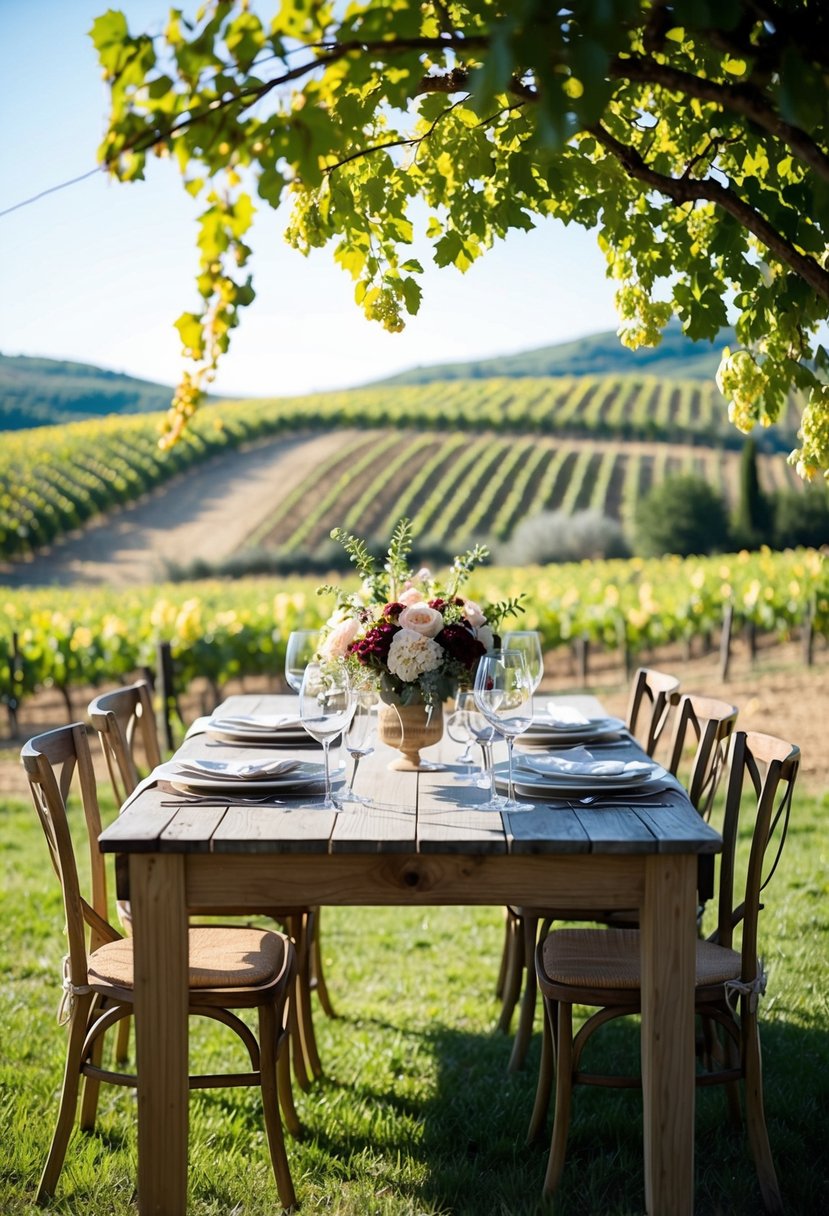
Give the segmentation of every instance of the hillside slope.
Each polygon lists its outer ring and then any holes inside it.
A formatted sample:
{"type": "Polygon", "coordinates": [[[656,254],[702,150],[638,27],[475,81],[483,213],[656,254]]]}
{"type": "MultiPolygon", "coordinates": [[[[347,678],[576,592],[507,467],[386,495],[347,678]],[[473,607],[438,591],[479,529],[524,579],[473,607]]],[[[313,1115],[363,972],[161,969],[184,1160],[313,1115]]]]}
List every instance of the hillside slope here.
{"type": "Polygon", "coordinates": [[[511,355],[503,355],[477,360],[417,367],[374,383],[381,384],[423,384],[438,380],[474,379],[494,377],[520,377],[646,374],[675,379],[714,379],[718,367],[723,346],[734,342],[733,331],[724,330],[716,343],[691,342],[675,324],[668,327],[659,346],[632,351],[623,346],[613,330],[569,342],[547,346],[511,355]]]}
{"type": "Polygon", "coordinates": [[[173,393],[172,388],[90,365],[28,356],[9,356],[0,354],[0,430],[9,430],[78,421],[113,414],[140,413],[165,410],[169,407],[173,393]]]}

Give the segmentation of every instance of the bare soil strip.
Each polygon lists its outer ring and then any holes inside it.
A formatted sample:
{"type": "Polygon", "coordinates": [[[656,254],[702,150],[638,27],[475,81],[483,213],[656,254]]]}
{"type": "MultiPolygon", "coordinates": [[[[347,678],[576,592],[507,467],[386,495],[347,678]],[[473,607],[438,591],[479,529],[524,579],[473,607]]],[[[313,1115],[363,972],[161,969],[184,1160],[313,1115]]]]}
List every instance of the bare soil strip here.
{"type": "Polygon", "coordinates": [[[109,585],[119,587],[163,581],[167,562],[186,563],[197,559],[218,560],[237,551],[291,489],[343,442],[342,430],[325,434],[269,440],[248,448],[226,453],[174,479],[142,500],[92,524],[30,560],[0,566],[0,585],[21,586],[109,585]]]}

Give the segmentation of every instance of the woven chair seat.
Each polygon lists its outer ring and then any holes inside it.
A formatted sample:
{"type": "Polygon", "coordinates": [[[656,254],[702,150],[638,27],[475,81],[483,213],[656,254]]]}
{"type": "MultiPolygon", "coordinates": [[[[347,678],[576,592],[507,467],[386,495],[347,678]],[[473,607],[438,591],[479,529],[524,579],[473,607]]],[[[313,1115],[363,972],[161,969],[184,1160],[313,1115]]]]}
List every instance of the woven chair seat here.
{"type": "MultiPolygon", "coordinates": [[[[552,932],[543,942],[544,979],[556,984],[579,988],[636,990],[641,987],[640,954],[640,938],[638,930],[566,929],[552,932]]],[[[707,942],[699,941],[696,953],[696,987],[707,986],[740,977],[741,961],[738,952],[707,942]]]]}
{"type": "MultiPolygon", "coordinates": [[[[221,926],[200,926],[189,928],[189,988],[201,989],[251,988],[274,980],[282,971],[284,964],[284,941],[279,935],[267,930],[252,928],[229,928],[221,926]]],[[[125,988],[133,987],[133,942],[130,937],[102,946],[89,955],[88,973],[91,984],[98,982],[125,988]]]]}

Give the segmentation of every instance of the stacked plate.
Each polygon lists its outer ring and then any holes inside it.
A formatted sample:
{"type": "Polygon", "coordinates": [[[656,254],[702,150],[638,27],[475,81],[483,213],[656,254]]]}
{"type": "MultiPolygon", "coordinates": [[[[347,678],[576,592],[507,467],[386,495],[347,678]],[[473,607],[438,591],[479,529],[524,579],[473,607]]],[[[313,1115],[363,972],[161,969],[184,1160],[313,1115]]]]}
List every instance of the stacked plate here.
{"type": "Polygon", "coordinates": [[[517,740],[519,745],[525,747],[546,747],[559,745],[566,746],[579,743],[588,743],[610,738],[625,730],[625,723],[617,717],[603,717],[591,718],[568,706],[551,703],[546,712],[536,716],[530,727],[517,740]]]}
{"type": "MultiPolygon", "coordinates": [[[[597,794],[605,792],[619,792],[621,797],[629,790],[645,791],[654,786],[665,777],[666,773],[662,767],[649,761],[615,761],[595,759],[587,755],[582,758],[522,755],[513,758],[513,777],[517,793],[534,798],[571,794],[597,794]]],[[[508,784],[508,764],[504,762],[495,766],[496,787],[504,790],[508,784]]]]}
{"type": "Polygon", "coordinates": [[[274,746],[320,746],[305,730],[298,715],[284,714],[225,715],[210,718],[204,728],[208,734],[224,742],[274,746]]]}
{"type": "Polygon", "coordinates": [[[321,764],[290,760],[237,761],[205,759],[173,761],[174,769],[168,778],[175,789],[186,792],[255,796],[273,793],[299,796],[320,793],[324,791],[324,770],[321,764]]]}

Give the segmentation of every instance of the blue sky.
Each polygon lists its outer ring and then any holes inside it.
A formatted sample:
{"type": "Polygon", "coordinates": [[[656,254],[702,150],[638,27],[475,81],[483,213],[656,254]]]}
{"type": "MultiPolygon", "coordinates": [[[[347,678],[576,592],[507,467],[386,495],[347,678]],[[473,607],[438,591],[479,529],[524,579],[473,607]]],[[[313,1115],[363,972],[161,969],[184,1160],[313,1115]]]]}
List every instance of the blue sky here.
{"type": "MultiPolygon", "coordinates": [[[[224,394],[282,395],[359,384],[416,364],[481,357],[523,350],[616,327],[611,287],[594,236],[548,221],[530,234],[514,234],[464,275],[449,268],[426,273],[422,310],[402,335],[390,335],[365,319],[353,302],[351,280],[335,266],[329,250],[317,251],[307,260],[283,242],[284,216],[261,210],[253,234],[255,305],[247,309],[214,388],[224,394]]],[[[183,366],[174,318],[195,304],[195,220],[199,205],[182,190],[178,173],[171,163],[152,162],[145,183],[119,185],[98,174],[0,218],[0,351],[5,354],[36,354],[91,363],[172,384],[183,366]]],[[[167,16],[168,0],[0,0],[0,35],[4,49],[4,87],[0,101],[0,211],[93,168],[105,122],[107,96],[88,34],[93,18],[108,7],[123,8],[132,29],[158,29],[167,16]]],[[[181,0],[179,6],[192,15],[197,5],[181,0]]]]}

